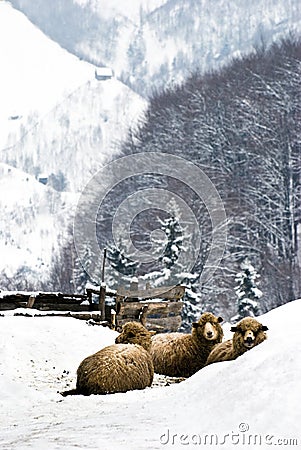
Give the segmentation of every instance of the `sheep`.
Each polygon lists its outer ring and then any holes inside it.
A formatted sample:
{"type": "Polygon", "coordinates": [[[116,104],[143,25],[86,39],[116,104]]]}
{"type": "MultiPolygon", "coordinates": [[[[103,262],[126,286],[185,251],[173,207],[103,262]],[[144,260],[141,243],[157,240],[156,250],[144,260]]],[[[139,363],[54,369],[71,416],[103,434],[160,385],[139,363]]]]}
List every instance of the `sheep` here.
{"type": "Polygon", "coordinates": [[[245,317],[235,326],[231,327],[231,331],[235,333],[232,340],[228,340],[215,346],[210,353],[206,362],[206,366],[216,362],[233,360],[255,346],[263,342],[267,337],[265,331],[267,331],[268,327],[262,324],[256,319],[252,317],[245,317]]]}
{"type": "Polygon", "coordinates": [[[220,323],[224,320],[220,317],[216,317],[211,312],[205,312],[198,321],[192,324],[192,330],[191,334],[174,333],[160,334],[153,336],[152,340],[152,344],[150,352],[153,359],[155,373],[176,377],[189,377],[195,373],[203,367],[211,350],[216,344],[221,342],[223,337],[223,331],[220,323]]]}
{"type": "Polygon", "coordinates": [[[115,339],[115,344],[111,345],[84,359],[78,367],[76,389],[63,392],[63,396],[79,394],[86,395],[115,393],[138,389],[143,389],[152,385],[154,373],[153,363],[149,352],[152,333],[147,330],[142,324],[135,322],[128,322],[123,327],[122,333],[115,339]]]}

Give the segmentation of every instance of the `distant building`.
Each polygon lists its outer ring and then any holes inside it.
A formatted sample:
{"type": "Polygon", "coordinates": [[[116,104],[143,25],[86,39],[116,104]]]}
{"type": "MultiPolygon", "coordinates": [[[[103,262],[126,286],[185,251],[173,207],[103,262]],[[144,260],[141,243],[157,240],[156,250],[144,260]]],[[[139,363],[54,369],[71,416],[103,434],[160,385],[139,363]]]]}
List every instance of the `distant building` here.
{"type": "Polygon", "coordinates": [[[95,70],[95,78],[98,80],[104,80],[111,79],[113,76],[113,71],[111,68],[105,67],[96,67],[95,70]]]}
{"type": "Polygon", "coordinates": [[[43,174],[44,175],[40,175],[38,178],[38,181],[44,185],[47,185],[48,181],[48,176],[43,174]]]}

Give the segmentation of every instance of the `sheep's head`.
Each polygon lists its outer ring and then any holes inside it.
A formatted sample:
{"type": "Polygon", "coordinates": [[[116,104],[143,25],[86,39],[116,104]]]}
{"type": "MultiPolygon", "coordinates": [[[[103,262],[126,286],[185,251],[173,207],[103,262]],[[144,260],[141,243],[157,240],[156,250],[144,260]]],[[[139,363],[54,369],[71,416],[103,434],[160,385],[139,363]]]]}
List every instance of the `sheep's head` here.
{"type": "Polygon", "coordinates": [[[215,344],[221,342],[223,337],[223,330],[220,324],[223,320],[221,317],[217,317],[209,312],[205,312],[207,313],[203,313],[198,322],[192,323],[192,336],[202,341],[206,340],[211,342],[215,344]]]}
{"type": "Polygon", "coordinates": [[[148,351],[151,345],[151,338],[154,333],[147,330],[141,323],[135,322],[129,322],[124,325],[123,326],[121,334],[115,339],[115,343],[118,344],[122,343],[125,344],[134,344],[141,345],[144,349],[148,351]]]}
{"type": "Polygon", "coordinates": [[[231,327],[231,331],[234,332],[233,340],[233,344],[234,350],[238,353],[242,353],[252,348],[262,342],[267,338],[265,331],[267,331],[268,327],[262,324],[253,317],[246,317],[239,322],[236,326],[231,327]]]}

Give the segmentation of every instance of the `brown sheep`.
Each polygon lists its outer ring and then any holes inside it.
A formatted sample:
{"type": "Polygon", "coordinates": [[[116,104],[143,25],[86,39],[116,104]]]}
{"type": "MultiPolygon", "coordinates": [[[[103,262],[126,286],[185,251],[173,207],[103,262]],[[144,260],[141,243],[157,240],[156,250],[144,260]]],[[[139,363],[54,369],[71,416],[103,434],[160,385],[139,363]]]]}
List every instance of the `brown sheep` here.
{"type": "Polygon", "coordinates": [[[62,396],[78,394],[86,395],[95,394],[104,394],[122,392],[138,389],[144,389],[152,384],[154,374],[154,370],[152,360],[148,350],[150,349],[152,333],[147,330],[144,326],[136,322],[129,322],[124,325],[122,332],[115,340],[116,344],[107,347],[84,359],[78,367],[76,389],[62,393],[62,396]]]}
{"type": "Polygon", "coordinates": [[[231,331],[235,333],[232,340],[228,340],[215,346],[208,357],[206,364],[207,365],[217,362],[233,360],[247,351],[264,341],[267,337],[265,332],[268,328],[252,317],[245,317],[235,326],[231,327],[231,331]]]}
{"type": "Polygon", "coordinates": [[[208,356],[213,347],[218,343],[222,341],[223,335],[223,331],[220,323],[223,319],[215,316],[211,313],[207,312],[201,315],[199,321],[192,324],[192,334],[173,333],[161,334],[155,335],[152,339],[152,344],[150,352],[153,359],[154,367],[156,373],[175,377],[188,377],[194,374],[204,366],[208,356]]]}

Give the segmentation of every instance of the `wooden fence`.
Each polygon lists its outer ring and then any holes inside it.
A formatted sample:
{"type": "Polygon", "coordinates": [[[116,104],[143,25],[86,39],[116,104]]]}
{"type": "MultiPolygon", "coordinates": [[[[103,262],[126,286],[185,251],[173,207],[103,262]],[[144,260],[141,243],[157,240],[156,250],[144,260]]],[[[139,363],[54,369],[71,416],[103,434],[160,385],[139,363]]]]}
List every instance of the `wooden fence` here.
{"type": "MultiPolygon", "coordinates": [[[[143,290],[121,289],[114,291],[107,290],[104,284],[98,289],[87,289],[85,294],[41,293],[8,293],[10,292],[0,293],[0,311],[15,310],[14,315],[41,317],[48,316],[69,316],[86,320],[92,319],[94,323],[111,326],[113,328],[118,328],[126,322],[132,320],[143,321],[148,328],[157,331],[176,331],[181,323],[181,313],[183,305],[182,298],[185,292],[185,287],[181,286],[157,288],[148,288],[143,290]],[[28,311],[18,310],[25,307],[28,311]]],[[[0,316],[6,315],[0,312],[0,316]]]]}

